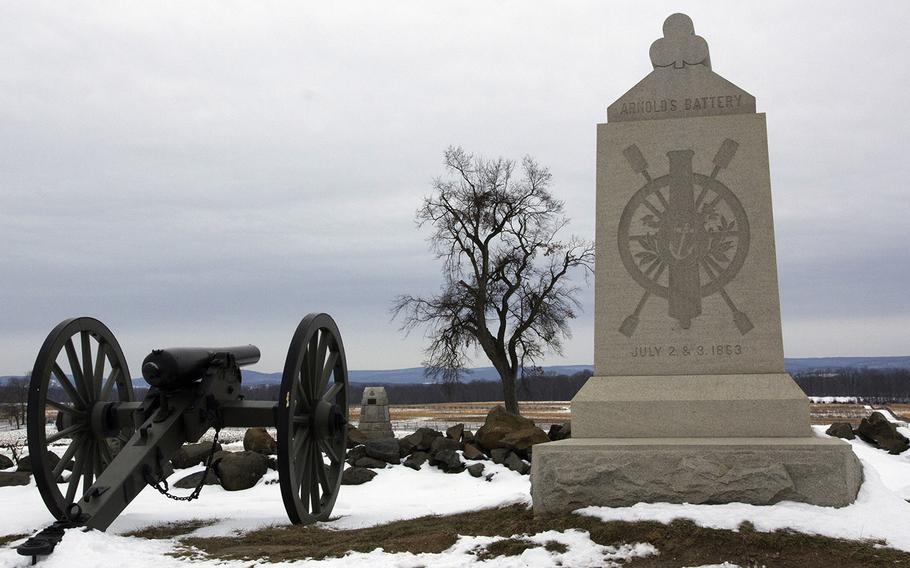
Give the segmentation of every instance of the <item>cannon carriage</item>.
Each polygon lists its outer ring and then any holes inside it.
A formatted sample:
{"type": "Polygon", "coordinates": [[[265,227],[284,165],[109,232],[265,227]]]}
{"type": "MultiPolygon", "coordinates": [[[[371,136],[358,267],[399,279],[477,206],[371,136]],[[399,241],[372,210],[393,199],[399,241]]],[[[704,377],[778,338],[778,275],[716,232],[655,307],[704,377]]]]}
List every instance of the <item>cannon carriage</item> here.
{"type": "MultiPolygon", "coordinates": [[[[126,359],[112,332],[98,320],[87,316],[63,321],[51,331],[38,353],[29,384],[27,435],[35,482],[49,511],[58,521],[18,547],[20,554],[34,557],[50,554],[66,528],[81,526],[104,531],[148,484],[169,495],[166,479],[173,471],[170,460],[183,444],[196,442],[213,427],[216,438],[223,427],[274,427],[277,431],[277,463],[282,499],[290,521],[297,524],[326,519],[331,512],[340,487],[346,444],[348,409],[348,377],[343,344],[335,322],[326,314],[310,314],[300,322],[290,342],[280,385],[278,402],[245,400],[242,393],[240,367],[257,363],[261,353],[254,345],[222,348],[189,348],[155,349],[143,361],[141,374],[150,387],[142,401],[136,400],[126,359]]],[[[187,500],[199,497],[204,477],[189,496],[172,498],[187,500]]],[[[213,466],[214,445],[206,460],[207,471],[213,466]]]]}

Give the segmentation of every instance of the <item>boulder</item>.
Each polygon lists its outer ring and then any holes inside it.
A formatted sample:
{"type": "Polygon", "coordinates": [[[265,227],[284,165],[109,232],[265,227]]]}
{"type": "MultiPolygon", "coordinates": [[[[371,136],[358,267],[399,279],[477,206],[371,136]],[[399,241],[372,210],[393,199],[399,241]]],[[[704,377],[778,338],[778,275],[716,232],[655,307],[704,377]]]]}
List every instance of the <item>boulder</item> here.
{"type": "Polygon", "coordinates": [[[464,431],[464,423],[459,423],[447,429],[445,433],[446,437],[457,442],[461,442],[464,431]]]}
{"type": "Polygon", "coordinates": [[[381,469],[385,468],[389,464],[385,461],[367,456],[363,457],[358,459],[354,462],[353,466],[364,468],[381,469]]]}
{"type": "Polygon", "coordinates": [[[267,461],[267,465],[268,469],[275,471],[278,471],[278,466],[277,457],[268,456],[267,461]]]}
{"type": "Polygon", "coordinates": [[[855,439],[855,435],[851,424],[844,422],[833,422],[825,432],[830,436],[837,437],[849,440],[855,439]]]}
{"type": "Polygon", "coordinates": [[[532,420],[507,412],[503,405],[498,405],[489,412],[482,427],[475,434],[475,444],[483,450],[488,453],[497,448],[505,448],[522,452],[535,443],[550,441],[548,437],[541,429],[537,428],[532,420]],[[508,441],[503,441],[508,435],[508,441]]]}
{"type": "Polygon", "coordinates": [[[510,450],[503,448],[496,448],[490,452],[491,458],[494,463],[499,464],[503,464],[507,456],[512,453],[510,450]]]}
{"type": "Polygon", "coordinates": [[[30,481],[31,475],[29,472],[22,472],[18,471],[16,472],[0,472],[0,487],[19,486],[29,485],[30,481]]]}
{"type": "Polygon", "coordinates": [[[439,437],[434,439],[431,445],[430,452],[432,454],[442,450],[451,450],[456,451],[462,449],[462,444],[459,442],[453,439],[445,437],[439,437]]]}
{"type": "Polygon", "coordinates": [[[349,467],[343,471],[341,482],[342,485],[360,485],[368,482],[374,478],[377,474],[373,471],[369,469],[361,467],[349,467]]]}
{"type": "Polygon", "coordinates": [[[352,425],[348,424],[347,439],[347,448],[353,448],[359,445],[365,444],[368,438],[363,432],[356,427],[352,425]]]}
{"type": "Polygon", "coordinates": [[[403,438],[399,441],[400,455],[404,456],[416,451],[430,451],[433,440],[442,436],[442,433],[428,428],[420,428],[412,434],[403,438]]]}
{"type": "Polygon", "coordinates": [[[204,471],[197,472],[184,477],[174,483],[174,487],[185,489],[195,489],[204,475],[205,479],[203,485],[217,485],[221,483],[213,470],[209,470],[208,472],[204,471]]]}
{"type": "Polygon", "coordinates": [[[221,485],[225,490],[234,491],[251,488],[261,479],[268,469],[268,461],[266,456],[260,453],[251,451],[233,452],[222,451],[215,454],[215,472],[220,481],[221,485]]]}
{"type": "Polygon", "coordinates": [[[465,470],[465,465],[455,451],[450,449],[443,449],[435,453],[430,459],[431,464],[448,473],[459,473],[465,470]]]}
{"type": "Polygon", "coordinates": [[[556,441],[571,438],[571,422],[566,422],[562,424],[552,424],[547,434],[550,441],[556,441]]]}
{"type": "Polygon", "coordinates": [[[14,467],[15,464],[13,462],[10,458],[4,455],[0,454],[0,469],[6,469],[14,467]]]}
{"type": "Polygon", "coordinates": [[[347,451],[346,457],[348,463],[353,465],[356,461],[366,456],[366,446],[361,445],[351,449],[347,451]]]}
{"type": "Polygon", "coordinates": [[[527,475],[530,471],[530,465],[513,452],[510,452],[503,461],[503,464],[509,469],[523,475],[527,475]]]}
{"type": "Polygon", "coordinates": [[[400,463],[399,445],[397,440],[392,438],[369,439],[365,445],[366,455],[372,458],[396,465],[400,463]]]}
{"type": "Polygon", "coordinates": [[[507,433],[499,442],[500,446],[511,450],[523,458],[530,459],[531,455],[531,449],[534,444],[550,442],[550,440],[546,433],[541,429],[536,427],[525,428],[507,433]]]}
{"type": "Polygon", "coordinates": [[[463,455],[464,459],[469,460],[481,460],[486,458],[485,454],[472,444],[466,443],[464,446],[463,455]]]}
{"type": "Polygon", "coordinates": [[[243,442],[244,450],[258,453],[266,456],[277,454],[277,442],[268,432],[265,428],[248,428],[245,434],[243,442]]]}
{"type": "Polygon", "coordinates": [[[481,463],[477,463],[470,465],[466,468],[468,472],[472,477],[479,478],[483,476],[483,472],[485,465],[481,463]]]}
{"type": "Polygon", "coordinates": [[[466,444],[475,442],[475,435],[472,431],[468,430],[464,430],[462,434],[462,442],[466,444]]]}
{"type": "Polygon", "coordinates": [[[868,418],[864,418],[855,432],[860,439],[874,445],[895,455],[903,452],[910,448],[910,441],[896,430],[895,425],[890,422],[879,412],[873,412],[868,418]]]}
{"type": "MultiPolygon", "coordinates": [[[[201,442],[193,444],[185,444],[179,448],[172,458],[171,463],[175,469],[184,469],[205,463],[211,451],[213,442],[201,442]]],[[[220,444],[215,444],[215,453],[222,450],[220,444]]]]}
{"type": "Polygon", "coordinates": [[[403,465],[410,468],[415,470],[419,470],[424,463],[430,458],[430,454],[420,451],[416,451],[410,455],[404,460],[403,465]]]}
{"type": "MultiPolygon", "coordinates": [[[[30,455],[19,459],[18,466],[16,471],[21,472],[32,473],[31,457],[30,455]]],[[[48,452],[47,461],[51,469],[55,468],[61,459],[53,452],[48,452]]]]}

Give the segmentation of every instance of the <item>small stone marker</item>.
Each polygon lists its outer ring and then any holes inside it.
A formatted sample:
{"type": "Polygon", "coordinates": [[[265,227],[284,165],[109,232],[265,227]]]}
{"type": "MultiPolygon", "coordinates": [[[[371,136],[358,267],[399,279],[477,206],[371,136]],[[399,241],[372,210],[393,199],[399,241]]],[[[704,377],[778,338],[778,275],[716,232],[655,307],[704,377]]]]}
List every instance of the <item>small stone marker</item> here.
{"type": "Polygon", "coordinates": [[[364,388],[361,405],[361,413],[358,428],[368,439],[387,438],[394,438],[390,418],[388,397],[384,387],[371,387],[364,388]]]}
{"type": "Polygon", "coordinates": [[[596,290],[595,374],[572,400],[572,438],[535,446],[531,490],[536,513],[564,512],[591,505],[625,506],[640,502],[710,503],[739,502],[763,504],[789,500],[843,507],[854,500],[862,480],[862,469],[850,446],[834,438],[814,436],[809,426],[808,399],[784,370],[765,116],[756,112],[755,98],[712,71],[707,41],[696,34],[690,17],[673,13],[664,23],[663,36],[651,45],[652,72],[607,109],[608,123],[597,126],[596,290]]]}

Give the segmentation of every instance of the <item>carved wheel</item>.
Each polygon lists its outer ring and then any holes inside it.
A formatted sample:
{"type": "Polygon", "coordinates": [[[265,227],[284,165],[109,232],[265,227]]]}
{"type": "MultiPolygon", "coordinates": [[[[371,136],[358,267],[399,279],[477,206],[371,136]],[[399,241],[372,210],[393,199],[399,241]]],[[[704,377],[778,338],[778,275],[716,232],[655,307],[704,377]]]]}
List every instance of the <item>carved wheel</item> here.
{"type": "Polygon", "coordinates": [[[58,519],[65,519],[71,505],[85,493],[132,434],[132,429],[105,431],[115,402],[133,401],[133,390],[126,360],[113,334],[103,323],[89,316],[63,321],[50,332],[39,351],[30,379],[27,414],[28,449],[34,477],[40,493],[51,514],[58,519]]]}
{"type": "Polygon", "coordinates": [[[344,464],[347,436],[348,404],[347,400],[348,380],[344,349],[336,324],[328,314],[310,314],[301,321],[291,341],[283,373],[279,396],[277,430],[279,482],[285,507],[292,523],[305,524],[327,519],[331,512],[339,491],[344,464]]]}

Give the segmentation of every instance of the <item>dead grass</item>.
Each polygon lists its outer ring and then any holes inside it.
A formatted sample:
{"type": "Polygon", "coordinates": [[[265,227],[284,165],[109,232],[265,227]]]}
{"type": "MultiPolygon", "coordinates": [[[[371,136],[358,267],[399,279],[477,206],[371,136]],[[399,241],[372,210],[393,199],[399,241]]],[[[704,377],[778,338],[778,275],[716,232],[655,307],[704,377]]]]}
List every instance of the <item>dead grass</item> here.
{"type": "Polygon", "coordinates": [[[140,537],[148,539],[168,539],[189,534],[200,528],[213,524],[217,521],[211,520],[192,520],[190,521],[169,523],[148,527],[125,534],[125,536],[140,537]]]}
{"type": "MultiPolygon", "coordinates": [[[[361,529],[338,531],[310,526],[273,527],[229,537],[208,538],[188,537],[180,540],[187,548],[181,553],[186,557],[202,553],[212,558],[228,560],[247,560],[262,559],[273,562],[341,557],[349,551],[368,552],[381,547],[387,552],[439,553],[454,545],[457,535],[498,536],[507,539],[479,550],[477,554],[488,558],[509,554],[520,554],[530,543],[514,536],[553,530],[563,531],[572,528],[588,531],[597,544],[615,546],[623,543],[648,542],[659,549],[659,556],[634,560],[625,565],[631,568],[677,567],[720,563],[727,561],[745,566],[761,565],[789,568],[829,567],[866,568],[873,566],[910,566],[910,554],[886,548],[872,541],[846,541],[787,531],[768,533],[755,531],[746,523],[739,532],[702,528],[689,521],[679,520],[666,524],[651,522],[603,522],[593,518],[569,514],[542,518],[536,517],[523,505],[439,517],[425,517],[361,529]]],[[[559,553],[559,546],[554,546],[551,551],[559,553]]]]}
{"type": "Polygon", "coordinates": [[[13,534],[11,535],[6,535],[0,536],[0,546],[5,546],[12,542],[27,538],[32,535],[28,534],[13,534]]]}

